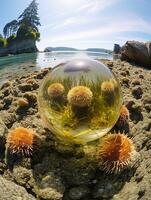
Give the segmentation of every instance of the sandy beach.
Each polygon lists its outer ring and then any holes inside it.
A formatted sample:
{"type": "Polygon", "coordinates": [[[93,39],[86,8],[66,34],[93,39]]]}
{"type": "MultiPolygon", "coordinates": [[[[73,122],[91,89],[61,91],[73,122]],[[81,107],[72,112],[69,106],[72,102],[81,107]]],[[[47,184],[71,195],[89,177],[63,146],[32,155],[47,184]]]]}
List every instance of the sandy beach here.
{"type": "Polygon", "coordinates": [[[0,189],[0,200],[4,199],[8,196],[18,199],[16,194],[20,195],[24,200],[29,199],[52,200],[103,200],[107,199],[120,200],[147,200],[151,199],[151,70],[123,61],[117,60],[114,61],[104,60],[102,62],[108,66],[114,73],[120,82],[123,94],[124,103],[130,112],[130,115],[127,126],[122,130],[133,140],[135,148],[138,153],[138,157],[131,167],[118,174],[107,174],[99,169],[96,163],[92,161],[91,157],[87,157],[79,147],[79,149],[66,147],[56,142],[55,137],[48,129],[44,129],[38,112],[37,101],[37,97],[38,89],[43,79],[52,68],[39,69],[34,66],[24,66],[20,75],[16,74],[12,77],[6,75],[7,81],[1,82],[0,97],[0,159],[0,189]],[[8,170],[5,145],[8,132],[12,129],[21,126],[33,129],[42,139],[42,145],[36,151],[31,158],[25,158],[20,162],[12,161],[8,164],[12,171],[8,170]]]}

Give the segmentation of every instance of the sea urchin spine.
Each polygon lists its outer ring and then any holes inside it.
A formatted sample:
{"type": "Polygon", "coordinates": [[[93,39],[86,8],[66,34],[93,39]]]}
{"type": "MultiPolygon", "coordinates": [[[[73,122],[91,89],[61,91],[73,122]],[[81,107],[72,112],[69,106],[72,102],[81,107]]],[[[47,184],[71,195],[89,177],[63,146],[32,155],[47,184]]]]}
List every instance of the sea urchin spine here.
{"type": "Polygon", "coordinates": [[[80,108],[89,107],[91,103],[93,95],[91,91],[88,87],[84,86],[76,86],[72,88],[68,93],[67,98],[69,103],[73,106],[75,106],[80,108]]]}
{"type": "Polygon", "coordinates": [[[100,168],[106,171],[106,173],[117,173],[128,166],[133,157],[135,151],[134,148],[132,140],[127,137],[126,135],[119,133],[117,134],[109,134],[103,138],[101,140],[97,155],[97,159],[99,163],[100,168]]]}
{"type": "Polygon", "coordinates": [[[31,156],[33,151],[34,141],[35,143],[35,137],[37,137],[33,130],[21,127],[19,127],[9,132],[7,138],[7,146],[12,154],[20,154],[24,156],[31,156]]]}

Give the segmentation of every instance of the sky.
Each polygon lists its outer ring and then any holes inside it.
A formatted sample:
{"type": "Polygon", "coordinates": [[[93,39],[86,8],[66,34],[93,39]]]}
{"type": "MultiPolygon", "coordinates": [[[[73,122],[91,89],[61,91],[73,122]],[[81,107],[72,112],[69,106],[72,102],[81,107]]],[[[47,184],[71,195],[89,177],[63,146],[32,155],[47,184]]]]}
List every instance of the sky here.
{"type": "MultiPolygon", "coordinates": [[[[150,10],[151,6],[151,0],[37,0],[39,7],[39,15],[41,23],[41,27],[39,27],[41,35],[41,40],[37,44],[39,50],[44,50],[45,47],[52,46],[54,47],[59,46],[65,46],[83,49],[88,48],[100,48],[113,49],[114,43],[122,45],[128,40],[136,40],[145,42],[146,41],[151,40],[151,14],[150,10]]],[[[17,19],[22,12],[29,4],[32,0],[0,0],[0,33],[2,33],[3,28],[5,24],[14,19],[17,19]]]]}

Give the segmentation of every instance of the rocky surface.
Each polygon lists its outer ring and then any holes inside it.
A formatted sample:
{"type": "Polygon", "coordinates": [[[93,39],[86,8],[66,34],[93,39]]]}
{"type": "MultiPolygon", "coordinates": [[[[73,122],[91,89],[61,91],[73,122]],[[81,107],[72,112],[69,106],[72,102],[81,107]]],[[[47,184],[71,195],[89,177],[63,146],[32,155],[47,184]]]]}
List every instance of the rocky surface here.
{"type": "Polygon", "coordinates": [[[38,51],[37,47],[36,46],[36,41],[32,39],[25,39],[27,40],[12,41],[10,45],[6,47],[0,48],[0,56],[7,56],[9,54],[13,54],[28,53],[33,53],[38,51]]]}
{"type": "Polygon", "coordinates": [[[124,61],[125,60],[131,61],[137,63],[135,64],[143,65],[151,69],[151,42],[146,42],[146,43],[135,41],[127,41],[123,47],[122,46],[121,57],[124,61]]]}
{"type": "Polygon", "coordinates": [[[114,44],[113,53],[116,54],[120,54],[121,52],[121,48],[119,44],[114,44]]]}
{"type": "Polygon", "coordinates": [[[5,200],[12,199],[16,200],[25,199],[54,200],[104,200],[108,199],[117,200],[150,200],[151,194],[151,89],[151,71],[124,61],[110,61],[104,60],[103,62],[115,73],[121,84],[124,99],[124,103],[130,111],[130,116],[129,123],[124,131],[133,141],[138,154],[137,162],[134,162],[132,166],[120,173],[108,175],[99,169],[96,162],[94,162],[90,146],[86,150],[87,154],[85,155],[82,148],[72,147],[65,146],[56,142],[55,137],[51,132],[43,128],[41,120],[38,112],[37,103],[37,91],[42,80],[51,69],[45,69],[40,71],[28,72],[23,75],[7,81],[1,86],[0,93],[0,155],[0,199],[5,200]],[[36,131],[41,138],[42,144],[36,150],[31,158],[25,158],[21,161],[15,160],[7,161],[5,146],[5,139],[9,130],[19,126],[28,127],[36,131]]]}

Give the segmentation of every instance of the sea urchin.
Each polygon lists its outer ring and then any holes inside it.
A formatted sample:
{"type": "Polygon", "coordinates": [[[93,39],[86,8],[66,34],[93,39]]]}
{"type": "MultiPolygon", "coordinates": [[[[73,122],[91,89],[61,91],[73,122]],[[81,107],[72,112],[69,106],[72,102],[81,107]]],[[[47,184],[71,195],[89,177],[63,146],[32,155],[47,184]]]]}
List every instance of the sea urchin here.
{"type": "Polygon", "coordinates": [[[93,95],[91,91],[88,87],[84,86],[76,86],[72,88],[68,93],[67,98],[69,103],[73,106],[75,106],[81,108],[90,106],[92,99],[93,95]]]}
{"type": "Polygon", "coordinates": [[[65,90],[64,86],[60,83],[54,83],[50,85],[47,90],[48,94],[51,99],[54,99],[59,98],[63,96],[65,90]]]}
{"type": "Polygon", "coordinates": [[[101,85],[101,93],[103,98],[108,105],[112,105],[114,102],[114,88],[115,90],[114,85],[112,81],[104,81],[101,85]]]}
{"type": "Polygon", "coordinates": [[[124,125],[128,119],[129,117],[129,110],[125,107],[127,106],[123,105],[122,106],[120,110],[119,123],[122,125],[124,125]]]}
{"type": "Polygon", "coordinates": [[[101,140],[97,155],[97,159],[99,163],[100,168],[104,170],[108,173],[115,173],[119,172],[127,166],[130,162],[131,161],[135,151],[134,152],[134,148],[132,140],[127,137],[126,135],[119,133],[117,134],[109,134],[103,138],[101,140]]]}
{"type": "Polygon", "coordinates": [[[19,127],[9,132],[9,133],[7,137],[7,145],[10,151],[10,153],[15,154],[20,154],[24,156],[30,156],[32,155],[34,143],[36,135],[33,130],[21,127],[19,127]]]}

